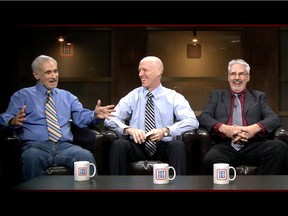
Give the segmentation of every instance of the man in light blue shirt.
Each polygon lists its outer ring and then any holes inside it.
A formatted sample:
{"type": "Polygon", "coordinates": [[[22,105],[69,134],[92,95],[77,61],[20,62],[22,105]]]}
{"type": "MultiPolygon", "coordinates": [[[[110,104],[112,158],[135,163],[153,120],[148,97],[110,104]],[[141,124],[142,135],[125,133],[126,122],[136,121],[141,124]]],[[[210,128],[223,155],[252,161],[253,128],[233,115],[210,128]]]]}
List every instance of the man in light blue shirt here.
{"type": "Polygon", "coordinates": [[[187,171],[186,150],[185,146],[182,140],[176,138],[182,135],[185,131],[198,129],[199,124],[197,119],[187,100],[179,93],[174,90],[166,88],[161,84],[161,80],[164,69],[163,62],[158,58],[153,56],[149,56],[144,58],[140,61],[138,70],[142,86],[133,90],[121,99],[115,108],[116,112],[113,113],[114,117],[104,120],[104,125],[107,129],[114,130],[117,134],[119,138],[114,141],[110,149],[110,173],[113,175],[123,175],[127,174],[127,166],[129,162],[141,160],[160,160],[168,163],[176,169],[177,175],[185,175],[187,171]],[[152,98],[155,109],[155,129],[150,131],[152,135],[148,136],[145,132],[145,107],[148,92],[151,92],[153,96],[152,98]],[[151,157],[145,150],[145,142],[148,139],[156,143],[156,151],[151,157]],[[129,135],[127,140],[123,135],[129,135]]]}
{"type": "Polygon", "coordinates": [[[101,102],[99,99],[94,110],[85,109],[79,101],[77,97],[65,90],[57,88],[59,78],[59,74],[56,60],[48,56],[42,55],[36,58],[32,64],[33,77],[38,81],[35,86],[21,89],[14,93],[11,97],[7,110],[0,115],[4,121],[4,125],[14,127],[22,143],[21,154],[22,180],[26,181],[37,176],[46,174],[47,168],[54,164],[70,167],[73,171],[74,161],[83,160],[89,161],[95,164],[95,158],[91,152],[76,145],[72,144],[73,136],[71,132],[70,123],[70,119],[79,127],[85,127],[89,125],[93,125],[99,123],[102,119],[112,117],[111,112],[115,111],[113,105],[101,106],[101,102]],[[47,91],[51,92],[52,97],[55,103],[56,111],[61,132],[61,137],[57,142],[49,140],[47,126],[45,110],[45,103],[47,103],[47,91]]]}

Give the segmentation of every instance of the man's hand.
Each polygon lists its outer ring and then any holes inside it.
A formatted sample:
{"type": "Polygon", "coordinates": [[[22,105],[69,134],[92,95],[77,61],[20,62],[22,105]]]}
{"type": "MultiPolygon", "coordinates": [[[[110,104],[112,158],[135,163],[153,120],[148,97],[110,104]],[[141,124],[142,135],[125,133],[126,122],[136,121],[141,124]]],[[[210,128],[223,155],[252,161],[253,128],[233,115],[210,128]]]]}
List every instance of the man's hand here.
{"type": "Polygon", "coordinates": [[[146,134],[145,133],[143,130],[141,130],[134,128],[129,127],[124,129],[124,134],[128,134],[133,137],[134,142],[140,144],[144,143],[147,139],[148,139],[155,142],[162,140],[164,136],[163,129],[154,129],[146,134]]]}
{"type": "Polygon", "coordinates": [[[18,114],[9,121],[9,125],[14,126],[19,126],[23,125],[23,123],[26,119],[25,115],[26,111],[26,105],[23,105],[21,109],[18,114]]]}
{"type": "Polygon", "coordinates": [[[247,130],[246,132],[245,128],[247,128],[243,126],[229,125],[222,124],[219,129],[220,132],[224,134],[228,137],[232,139],[232,142],[236,143],[240,141],[245,142],[249,141],[248,140],[247,130]]]}
{"type": "Polygon", "coordinates": [[[129,127],[124,129],[124,133],[129,135],[133,137],[134,142],[140,144],[144,143],[146,139],[146,135],[144,131],[142,130],[141,130],[134,128],[129,127]]]}
{"type": "Polygon", "coordinates": [[[101,106],[101,100],[99,100],[98,99],[97,104],[95,108],[95,115],[97,118],[104,119],[104,118],[109,119],[110,117],[114,117],[114,115],[110,113],[117,111],[114,109],[115,105],[113,105],[101,106]]]}
{"type": "Polygon", "coordinates": [[[261,126],[260,128],[258,124],[254,124],[249,126],[245,126],[227,125],[224,124],[220,126],[219,131],[232,139],[232,142],[236,143],[240,141],[245,142],[247,142],[250,138],[254,137],[257,133],[261,131],[261,126]]]}
{"type": "Polygon", "coordinates": [[[222,124],[219,128],[219,131],[223,134],[232,139],[234,139],[237,134],[242,132],[241,128],[239,126],[229,125],[222,124]]]}
{"type": "Polygon", "coordinates": [[[240,127],[241,129],[241,133],[237,135],[243,138],[247,140],[253,137],[258,133],[261,131],[261,127],[257,124],[255,124],[248,126],[244,126],[240,127]]]}

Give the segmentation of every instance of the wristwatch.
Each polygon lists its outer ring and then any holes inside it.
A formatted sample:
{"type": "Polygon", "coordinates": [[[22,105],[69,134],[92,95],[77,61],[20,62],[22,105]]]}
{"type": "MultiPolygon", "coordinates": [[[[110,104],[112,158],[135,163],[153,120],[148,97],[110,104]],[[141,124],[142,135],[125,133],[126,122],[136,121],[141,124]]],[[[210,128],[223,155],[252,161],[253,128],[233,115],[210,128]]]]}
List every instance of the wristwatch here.
{"type": "Polygon", "coordinates": [[[169,129],[165,127],[166,128],[163,128],[164,137],[165,137],[169,136],[169,131],[168,133],[169,129]]]}

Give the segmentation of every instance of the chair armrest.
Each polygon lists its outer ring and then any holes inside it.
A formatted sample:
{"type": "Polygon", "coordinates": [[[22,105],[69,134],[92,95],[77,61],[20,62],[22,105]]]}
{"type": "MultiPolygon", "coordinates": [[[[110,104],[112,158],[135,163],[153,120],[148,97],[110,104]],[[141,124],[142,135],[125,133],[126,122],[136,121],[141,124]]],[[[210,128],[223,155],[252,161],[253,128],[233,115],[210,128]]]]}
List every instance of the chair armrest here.
{"type": "Polygon", "coordinates": [[[95,143],[100,139],[101,139],[102,134],[100,132],[96,127],[92,129],[93,128],[88,127],[80,128],[77,126],[73,124],[71,124],[71,129],[73,136],[73,143],[82,147],[86,149],[91,150],[93,143],[95,143]]]}
{"type": "Polygon", "coordinates": [[[14,129],[10,127],[5,127],[3,130],[1,135],[3,140],[3,149],[5,153],[4,153],[6,157],[9,156],[7,157],[13,156],[13,158],[15,154],[17,154],[16,157],[19,158],[21,150],[21,142],[20,138],[16,135],[14,129]]]}
{"type": "Polygon", "coordinates": [[[96,160],[97,170],[99,175],[109,175],[109,151],[112,143],[116,138],[117,140],[117,134],[113,131],[103,129],[100,133],[101,135],[101,139],[97,141],[99,142],[94,144],[94,147],[92,151],[94,155],[96,160]]]}
{"type": "Polygon", "coordinates": [[[203,165],[204,158],[206,154],[212,146],[211,137],[209,133],[205,128],[201,127],[199,127],[199,128],[196,133],[197,133],[197,142],[199,146],[198,147],[199,151],[200,163],[200,172],[203,174],[205,174],[204,166],[203,165]]]}
{"type": "Polygon", "coordinates": [[[201,155],[205,155],[211,147],[211,137],[209,133],[205,128],[201,127],[197,130],[197,140],[199,141],[201,149],[201,155]]]}
{"type": "Polygon", "coordinates": [[[194,130],[190,130],[185,132],[182,134],[182,141],[187,145],[191,145],[191,144],[196,138],[196,134],[194,130]]]}
{"type": "Polygon", "coordinates": [[[284,128],[280,127],[275,130],[274,134],[273,134],[275,139],[279,139],[283,141],[287,144],[288,144],[288,130],[287,132],[284,128]]]}
{"type": "Polygon", "coordinates": [[[112,142],[119,137],[117,136],[116,132],[109,130],[103,130],[102,133],[105,137],[106,135],[106,137],[109,141],[109,142],[113,143],[112,142]]]}
{"type": "Polygon", "coordinates": [[[83,128],[80,128],[72,124],[71,128],[74,136],[74,141],[72,142],[78,145],[91,151],[93,154],[96,161],[97,174],[100,175],[108,175],[109,173],[109,151],[111,143],[111,142],[114,138],[114,132],[113,132],[102,130],[96,126],[91,126],[83,128]]]}
{"type": "MultiPolygon", "coordinates": [[[[20,139],[16,136],[13,128],[9,127],[4,127],[6,128],[1,129],[1,161],[0,159],[1,166],[0,164],[1,170],[1,178],[5,184],[4,185],[9,188],[16,185],[20,183],[20,165],[19,160],[21,152],[21,143],[20,139]]],[[[6,189],[8,188],[3,188],[6,189]]]]}
{"type": "Polygon", "coordinates": [[[197,138],[196,134],[194,130],[190,130],[185,132],[182,134],[182,140],[186,146],[187,158],[187,174],[190,175],[197,173],[197,166],[195,166],[196,160],[197,155],[195,153],[198,151],[194,148],[198,146],[196,144],[195,146],[196,138],[197,138]]]}

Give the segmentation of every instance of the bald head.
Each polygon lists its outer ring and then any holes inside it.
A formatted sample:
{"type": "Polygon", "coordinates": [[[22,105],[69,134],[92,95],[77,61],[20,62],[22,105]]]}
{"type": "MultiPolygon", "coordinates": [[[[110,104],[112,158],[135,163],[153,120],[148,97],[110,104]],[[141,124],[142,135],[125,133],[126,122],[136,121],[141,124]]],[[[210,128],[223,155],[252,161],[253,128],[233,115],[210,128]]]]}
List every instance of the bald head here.
{"type": "Polygon", "coordinates": [[[138,69],[139,73],[140,81],[141,79],[142,86],[151,92],[161,84],[161,79],[164,69],[163,63],[162,62],[158,57],[152,56],[149,56],[145,57],[140,61],[138,69]]]}
{"type": "Polygon", "coordinates": [[[158,57],[154,56],[146,56],[148,57],[144,57],[140,62],[140,63],[143,62],[149,62],[149,65],[154,67],[154,69],[158,69],[159,70],[161,75],[162,75],[164,70],[164,66],[162,62],[158,57]]]}

